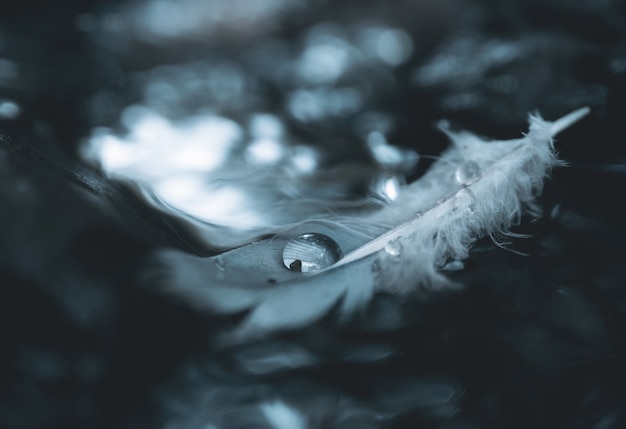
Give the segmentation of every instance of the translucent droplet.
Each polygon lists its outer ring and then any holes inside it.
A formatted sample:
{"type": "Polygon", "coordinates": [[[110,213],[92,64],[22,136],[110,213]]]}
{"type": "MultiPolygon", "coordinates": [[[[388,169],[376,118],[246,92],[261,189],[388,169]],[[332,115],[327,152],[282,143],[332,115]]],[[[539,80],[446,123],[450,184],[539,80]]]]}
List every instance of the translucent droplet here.
{"type": "Polygon", "coordinates": [[[315,233],[307,233],[299,236],[288,242],[283,251],[283,262],[285,266],[291,270],[306,273],[314,272],[334,264],[343,256],[339,245],[332,239],[326,235],[315,233]]]}
{"type": "Polygon", "coordinates": [[[455,177],[458,183],[465,184],[475,178],[480,174],[480,167],[476,162],[472,161],[466,161],[461,164],[457,169],[455,173],[455,177]]]}
{"type": "Polygon", "coordinates": [[[421,211],[417,211],[414,216],[415,219],[418,219],[422,217],[423,216],[423,212],[421,211]]]}
{"type": "Polygon", "coordinates": [[[371,269],[374,274],[376,274],[382,271],[382,267],[380,262],[377,258],[372,264],[371,269]]]}
{"type": "Polygon", "coordinates": [[[457,192],[455,196],[454,205],[456,210],[466,210],[471,213],[475,212],[477,208],[476,203],[476,199],[474,193],[468,188],[464,188],[457,192]]]}
{"type": "Polygon", "coordinates": [[[403,248],[402,242],[401,241],[401,237],[399,237],[395,239],[390,241],[385,245],[384,249],[387,254],[391,256],[398,257],[402,254],[403,248]]]}

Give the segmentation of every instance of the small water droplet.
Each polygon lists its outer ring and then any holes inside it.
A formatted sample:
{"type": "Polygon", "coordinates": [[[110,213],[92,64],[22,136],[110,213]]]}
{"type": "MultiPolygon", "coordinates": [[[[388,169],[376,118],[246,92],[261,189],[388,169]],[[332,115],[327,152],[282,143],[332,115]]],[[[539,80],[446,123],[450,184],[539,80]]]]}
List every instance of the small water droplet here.
{"type": "Polygon", "coordinates": [[[375,274],[379,273],[382,269],[382,267],[380,262],[377,258],[372,264],[371,269],[374,274],[375,274]]]}
{"type": "Polygon", "coordinates": [[[422,217],[423,216],[423,212],[421,211],[417,211],[414,216],[415,219],[418,219],[422,217]]]}
{"type": "Polygon", "coordinates": [[[307,273],[314,272],[332,265],[342,258],[343,255],[339,246],[335,241],[326,235],[315,233],[307,233],[299,236],[288,242],[283,251],[283,262],[286,267],[293,271],[307,273]]]}
{"type": "Polygon", "coordinates": [[[387,254],[391,256],[398,257],[400,256],[403,250],[403,246],[401,241],[401,237],[399,237],[395,239],[390,241],[385,245],[384,249],[387,254]]]}
{"type": "Polygon", "coordinates": [[[472,161],[466,161],[461,164],[456,170],[455,175],[457,182],[461,184],[465,184],[475,178],[480,174],[480,167],[476,162],[472,161]]]}
{"type": "Polygon", "coordinates": [[[477,209],[476,200],[474,193],[468,188],[464,188],[457,192],[455,196],[454,205],[456,210],[466,210],[470,213],[475,213],[477,209]]]}

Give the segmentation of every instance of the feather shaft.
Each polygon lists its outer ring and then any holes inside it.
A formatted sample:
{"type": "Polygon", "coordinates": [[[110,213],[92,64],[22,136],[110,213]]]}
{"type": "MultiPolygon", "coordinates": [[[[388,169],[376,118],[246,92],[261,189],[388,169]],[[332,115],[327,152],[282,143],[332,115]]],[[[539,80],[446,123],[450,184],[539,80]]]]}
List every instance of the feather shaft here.
{"type": "MultiPolygon", "coordinates": [[[[533,141],[523,141],[522,144],[515,144],[508,153],[503,154],[474,178],[464,183],[457,188],[441,198],[435,203],[409,220],[375,238],[349,253],[342,259],[326,270],[333,269],[348,264],[372,254],[381,251],[391,242],[411,234],[421,225],[427,222],[429,213],[446,206],[454,199],[456,194],[462,189],[474,189],[478,183],[499,170],[504,166],[510,166],[511,161],[516,161],[517,167],[522,169],[532,157],[538,155],[528,150],[525,158],[522,153],[533,141]]],[[[568,114],[557,120],[548,126],[548,137],[545,142],[537,142],[550,146],[552,137],[572,125],[590,112],[589,107],[584,107],[568,114]]],[[[484,189],[478,197],[489,197],[490,189],[484,189]]],[[[547,169],[551,166],[549,157],[541,168],[547,169]]],[[[516,168],[512,168],[504,174],[513,175],[517,174],[516,168]]],[[[443,157],[438,163],[448,162],[448,158],[443,157]]],[[[498,144],[496,143],[484,143],[488,144],[498,144]]]]}

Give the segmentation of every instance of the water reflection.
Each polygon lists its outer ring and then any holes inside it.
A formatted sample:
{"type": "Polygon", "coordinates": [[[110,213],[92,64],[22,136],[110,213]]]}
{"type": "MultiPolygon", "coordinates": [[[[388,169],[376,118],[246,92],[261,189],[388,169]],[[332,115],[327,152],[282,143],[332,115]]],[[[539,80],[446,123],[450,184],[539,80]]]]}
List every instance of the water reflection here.
{"type": "Polygon", "coordinates": [[[314,172],[318,165],[317,152],[310,147],[304,146],[294,146],[289,162],[291,167],[289,171],[293,171],[296,173],[309,174],[314,172]]]}
{"type": "Polygon", "coordinates": [[[122,121],[130,131],[125,138],[116,137],[105,129],[97,130],[92,138],[87,155],[99,160],[105,170],[112,176],[123,176],[134,180],[156,179],[166,175],[199,171],[209,171],[223,165],[234,145],[243,133],[237,124],[227,119],[212,115],[208,115],[192,117],[175,124],[163,117],[145,108],[133,106],[125,110],[122,121]]]}
{"type": "Polygon", "coordinates": [[[287,152],[282,141],[284,133],[284,128],[282,123],[276,116],[268,114],[254,114],[250,120],[249,131],[252,137],[252,141],[248,145],[246,153],[248,157],[248,161],[253,164],[264,165],[271,165],[276,164],[284,158],[287,152]]]}
{"type": "Polygon", "coordinates": [[[307,40],[307,46],[297,62],[297,73],[304,83],[319,84],[326,84],[333,83],[342,76],[349,66],[352,61],[351,56],[352,54],[350,45],[342,38],[334,34],[336,28],[327,24],[320,28],[319,26],[313,29],[307,40]]]}
{"type": "Polygon", "coordinates": [[[17,118],[20,114],[21,110],[19,105],[15,102],[11,100],[5,99],[0,99],[0,120],[12,120],[17,118]]]}
{"type": "MultiPolygon", "coordinates": [[[[145,106],[130,106],[124,110],[121,122],[126,131],[120,132],[110,128],[96,128],[82,151],[85,158],[98,165],[111,177],[132,184],[148,202],[169,213],[242,232],[284,224],[325,212],[348,197],[346,185],[355,179],[351,170],[337,170],[330,181],[325,175],[320,148],[300,143],[289,135],[282,120],[270,113],[255,113],[241,123],[216,114],[206,113],[179,119],[170,119],[145,106]]],[[[418,159],[416,153],[392,147],[380,131],[371,131],[364,144],[378,168],[362,178],[365,185],[369,180],[371,193],[386,201],[395,200],[404,181],[402,172],[412,168],[418,159]]],[[[232,245],[241,237],[231,231],[205,237],[213,244],[232,245]]]]}
{"type": "Polygon", "coordinates": [[[248,146],[246,153],[247,153],[249,162],[254,164],[267,165],[275,164],[282,160],[285,155],[285,152],[282,141],[284,131],[282,122],[275,116],[267,114],[255,114],[250,121],[250,133],[253,139],[248,146]]]}
{"type": "Polygon", "coordinates": [[[140,2],[129,11],[137,37],[143,41],[156,44],[183,38],[192,39],[199,39],[209,36],[226,27],[236,28],[243,33],[252,29],[256,26],[262,27],[281,17],[284,13],[293,12],[306,2],[302,0],[266,0],[262,1],[246,0],[149,0],[140,2]]]}
{"type": "MultiPolygon", "coordinates": [[[[126,182],[151,204],[174,215],[232,228],[221,237],[210,236],[209,240],[219,242],[237,234],[231,229],[243,231],[278,225],[327,212],[341,202],[367,199],[369,193],[387,202],[396,198],[405,176],[419,159],[414,152],[394,147],[387,139],[394,126],[389,115],[364,110],[376,96],[395,87],[390,70],[410,60],[414,45],[407,31],[378,22],[347,25],[328,21],[316,24],[301,32],[301,37],[280,40],[267,36],[233,54],[209,50],[190,61],[174,61],[126,73],[123,80],[128,92],[139,97],[130,101],[110,90],[95,94],[89,104],[95,122],[102,121],[106,126],[95,127],[83,151],[86,158],[101,167],[109,176],[126,182]],[[350,150],[329,146],[325,141],[293,133],[297,127],[327,125],[341,119],[361,142],[337,142],[350,150]],[[359,158],[362,165],[345,169],[359,158]],[[115,111],[122,109],[119,121],[114,119],[115,111]],[[335,153],[346,153],[338,160],[335,153]]],[[[202,39],[219,27],[249,25],[256,31],[272,32],[262,25],[265,19],[280,20],[284,13],[298,9],[301,0],[274,0],[267,2],[213,0],[209,2],[150,0],[125,10],[105,29],[105,15],[79,15],[74,22],[78,29],[101,39],[99,34],[128,23],[130,31],[119,34],[129,46],[134,36],[143,42],[165,44],[180,39],[202,39]]],[[[216,41],[207,37],[207,47],[216,41]]]]}
{"type": "Polygon", "coordinates": [[[144,73],[137,73],[134,78],[141,90],[143,101],[146,105],[166,115],[175,116],[184,116],[192,114],[196,111],[210,108],[222,110],[237,109],[246,109],[255,98],[254,88],[249,84],[250,79],[238,65],[230,61],[211,61],[206,60],[177,65],[162,65],[144,73]]]}
{"type": "Polygon", "coordinates": [[[438,53],[426,64],[416,70],[414,76],[414,83],[421,86],[428,86],[449,84],[455,87],[465,86],[482,78],[489,70],[508,64],[524,55],[528,48],[528,44],[517,41],[496,40],[486,41],[470,37],[451,40],[449,44],[443,46],[438,53]]]}
{"type": "Polygon", "coordinates": [[[398,175],[392,175],[388,176],[382,175],[377,181],[372,183],[371,190],[373,195],[377,197],[381,200],[387,202],[391,202],[397,199],[401,188],[406,184],[398,175]]]}
{"type": "Polygon", "coordinates": [[[306,429],[308,426],[305,417],[293,408],[288,406],[283,401],[274,401],[276,402],[266,403],[260,406],[260,409],[270,425],[275,428],[306,429]]]}
{"type": "Polygon", "coordinates": [[[370,27],[363,30],[359,36],[361,48],[364,52],[388,65],[393,67],[401,65],[409,59],[413,52],[413,43],[410,36],[404,31],[396,28],[384,27],[370,27]]]}
{"type": "Polygon", "coordinates": [[[297,119],[304,122],[320,120],[338,116],[346,116],[358,112],[363,104],[363,97],[355,88],[320,88],[313,90],[297,90],[290,94],[288,100],[288,107],[291,114],[297,119]]]}

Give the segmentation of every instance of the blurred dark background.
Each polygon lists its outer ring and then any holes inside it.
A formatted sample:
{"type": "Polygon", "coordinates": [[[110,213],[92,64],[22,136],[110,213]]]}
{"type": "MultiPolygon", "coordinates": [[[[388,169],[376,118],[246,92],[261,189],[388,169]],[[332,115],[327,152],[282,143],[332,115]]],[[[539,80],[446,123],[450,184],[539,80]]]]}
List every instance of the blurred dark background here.
{"type": "MultiPolygon", "coordinates": [[[[624,230],[626,186],[626,2],[617,0],[397,0],[393,1],[359,0],[148,0],[97,2],[28,0],[0,6],[0,428],[300,428],[626,428],[626,244],[624,230]],[[206,109],[242,124],[252,112],[270,112],[282,120],[291,138],[323,148],[330,162],[364,158],[363,129],[381,129],[391,143],[436,157],[447,144],[433,124],[445,117],[454,127],[496,138],[513,138],[526,130],[529,111],[551,120],[586,105],[592,114],[557,138],[557,150],[570,166],[554,172],[541,198],[545,218],[519,226],[534,237],[514,242],[515,249],[529,254],[525,258],[481,241],[456,278],[468,286],[461,292],[421,301],[380,296],[357,323],[338,326],[331,317],[306,329],[228,350],[214,348],[209,339],[234,321],[204,315],[138,284],[149,253],[168,245],[195,253],[202,246],[172,218],[146,206],[122,185],[111,181],[81,158],[79,148],[98,126],[120,131],[123,109],[141,103],[173,121],[206,109]],[[272,426],[261,403],[283,401],[304,416],[307,426],[272,426]],[[202,73],[208,78],[201,86],[186,85],[202,73]]],[[[417,178],[427,163],[406,176],[417,178]]]]}

